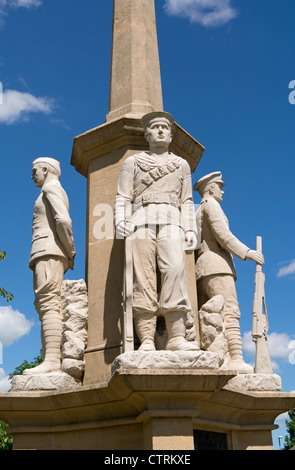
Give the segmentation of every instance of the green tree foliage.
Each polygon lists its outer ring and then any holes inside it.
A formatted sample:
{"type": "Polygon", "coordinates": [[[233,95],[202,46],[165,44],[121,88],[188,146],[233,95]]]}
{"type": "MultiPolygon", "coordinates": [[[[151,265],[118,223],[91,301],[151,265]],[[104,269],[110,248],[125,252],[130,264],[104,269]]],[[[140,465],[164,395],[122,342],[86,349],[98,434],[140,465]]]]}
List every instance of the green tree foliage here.
{"type": "Polygon", "coordinates": [[[42,363],[43,360],[42,355],[42,351],[40,351],[39,355],[33,359],[33,361],[29,363],[27,360],[24,360],[21,365],[17,366],[14,371],[8,376],[10,380],[15,376],[18,375],[22,375],[22,374],[24,370],[33,368],[37,366],[42,363]]]}
{"type": "Polygon", "coordinates": [[[2,421],[0,421],[0,450],[12,450],[12,448],[13,438],[9,437],[6,432],[7,424],[2,421]]]}
{"type": "Polygon", "coordinates": [[[286,421],[286,428],[289,436],[285,436],[285,445],[284,450],[287,450],[295,446],[295,409],[291,409],[288,413],[290,419],[286,421]]]}
{"type": "MultiPolygon", "coordinates": [[[[0,286],[0,297],[2,297],[8,302],[9,302],[14,298],[13,294],[10,293],[0,286]]],[[[6,252],[4,251],[5,252],[0,251],[0,261],[3,261],[6,257],[6,252]]]]}
{"type": "MultiPolygon", "coordinates": [[[[6,430],[7,426],[8,426],[5,422],[1,421],[0,422],[0,450],[12,450],[12,447],[13,439],[7,435],[6,430]]],[[[8,303],[12,300],[14,296],[9,292],[0,286],[0,297],[3,297],[8,303]]],[[[0,251],[0,261],[3,261],[6,257],[6,252],[4,252],[0,251]]]]}
{"type": "MultiPolygon", "coordinates": [[[[9,375],[9,379],[11,380],[14,376],[19,375],[21,375],[25,369],[29,369],[41,364],[42,360],[43,360],[41,351],[38,356],[33,359],[33,361],[29,363],[27,360],[24,360],[20,366],[17,366],[15,370],[10,374],[9,375]]],[[[6,430],[8,426],[5,422],[1,421],[0,422],[0,450],[12,450],[13,440],[13,438],[9,437],[7,434],[6,430]]]]}

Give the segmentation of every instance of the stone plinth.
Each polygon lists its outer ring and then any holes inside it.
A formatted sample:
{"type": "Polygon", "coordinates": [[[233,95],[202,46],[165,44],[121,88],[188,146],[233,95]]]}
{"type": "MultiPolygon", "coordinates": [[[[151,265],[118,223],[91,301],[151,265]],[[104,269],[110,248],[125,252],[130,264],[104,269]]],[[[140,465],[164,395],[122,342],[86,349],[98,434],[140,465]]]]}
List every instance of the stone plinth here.
{"type": "Polygon", "coordinates": [[[276,374],[239,374],[228,382],[228,386],[234,389],[240,390],[253,391],[282,391],[282,385],[280,376],[276,374]]]}
{"type": "Polygon", "coordinates": [[[251,391],[234,389],[227,384],[234,379],[234,373],[215,370],[170,369],[154,371],[139,370],[116,372],[108,383],[99,385],[82,386],[66,391],[11,392],[0,395],[0,417],[9,424],[8,433],[14,437],[14,449],[67,450],[190,450],[194,449],[193,435],[196,430],[224,433],[228,450],[272,449],[271,431],[275,429],[274,422],[278,415],[295,407],[295,394],[272,391],[251,391]]]}
{"type": "Polygon", "coordinates": [[[220,365],[220,360],[218,355],[207,351],[157,351],[153,352],[139,351],[135,351],[122,354],[116,358],[112,366],[112,373],[133,370],[163,370],[200,369],[205,370],[218,369],[220,365]]]}
{"type": "Polygon", "coordinates": [[[66,373],[62,372],[53,373],[38,375],[18,375],[13,378],[11,383],[13,391],[42,391],[63,390],[67,390],[71,388],[79,386],[79,380],[75,380],[73,377],[66,373]]]}

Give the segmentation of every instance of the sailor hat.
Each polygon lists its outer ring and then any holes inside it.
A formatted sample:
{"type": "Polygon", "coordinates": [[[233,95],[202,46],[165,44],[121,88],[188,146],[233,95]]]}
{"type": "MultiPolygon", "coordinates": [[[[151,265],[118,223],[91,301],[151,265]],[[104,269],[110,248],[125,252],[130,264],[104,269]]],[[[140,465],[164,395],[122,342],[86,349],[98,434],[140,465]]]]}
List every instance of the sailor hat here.
{"type": "Polygon", "coordinates": [[[48,165],[55,169],[60,177],[61,175],[60,162],[52,158],[48,157],[41,157],[34,160],[33,165],[41,163],[42,164],[48,165]]]}

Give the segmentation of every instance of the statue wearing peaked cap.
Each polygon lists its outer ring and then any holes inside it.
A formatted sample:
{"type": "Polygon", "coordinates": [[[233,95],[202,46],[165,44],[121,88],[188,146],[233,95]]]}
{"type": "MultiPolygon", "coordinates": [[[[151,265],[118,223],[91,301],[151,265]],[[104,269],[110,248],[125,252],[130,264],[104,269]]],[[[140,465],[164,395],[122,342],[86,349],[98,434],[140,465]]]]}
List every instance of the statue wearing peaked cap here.
{"type": "Polygon", "coordinates": [[[259,264],[264,264],[264,259],[262,254],[249,248],[238,240],[230,231],[228,220],[220,205],[223,199],[223,188],[225,184],[222,180],[222,172],[214,172],[205,176],[198,181],[194,188],[202,197],[201,203],[196,215],[201,229],[201,244],[197,251],[196,262],[196,272],[199,308],[216,295],[222,295],[224,299],[224,316],[225,330],[228,352],[224,365],[229,368],[244,373],[253,373],[253,368],[243,361],[242,344],[239,321],[240,317],[240,310],[237,298],[235,283],[237,278],[233,258],[235,256],[242,260],[252,260],[259,264]]]}
{"type": "Polygon", "coordinates": [[[35,306],[41,322],[41,329],[43,360],[42,364],[34,368],[25,370],[23,375],[52,373],[60,370],[61,360],[60,350],[61,346],[62,324],[60,307],[61,301],[61,292],[64,273],[69,269],[74,269],[75,248],[72,230],[72,223],[69,213],[69,205],[68,198],[59,181],[61,175],[60,164],[57,160],[45,157],[36,159],[33,163],[32,179],[37,187],[41,188],[41,192],[35,203],[33,217],[33,231],[31,253],[29,267],[33,270],[34,278],[35,306]]]}
{"type": "Polygon", "coordinates": [[[145,351],[155,351],[155,337],[157,316],[164,316],[168,335],[167,350],[199,350],[197,342],[185,340],[187,313],[192,311],[188,295],[185,272],[185,244],[192,251],[196,249],[198,240],[194,214],[194,206],[192,194],[191,169],[184,159],[169,152],[169,145],[172,140],[173,119],[170,114],[163,112],[153,112],[144,116],[142,120],[146,139],[149,144],[149,152],[143,152],[127,158],[122,167],[118,185],[115,210],[116,215],[115,220],[117,237],[123,238],[132,235],[133,269],[133,313],[136,332],[141,344],[139,349],[145,351]],[[161,285],[160,294],[157,290],[157,268],[161,275],[161,285]],[[127,206],[132,207],[127,221],[127,206]]]}

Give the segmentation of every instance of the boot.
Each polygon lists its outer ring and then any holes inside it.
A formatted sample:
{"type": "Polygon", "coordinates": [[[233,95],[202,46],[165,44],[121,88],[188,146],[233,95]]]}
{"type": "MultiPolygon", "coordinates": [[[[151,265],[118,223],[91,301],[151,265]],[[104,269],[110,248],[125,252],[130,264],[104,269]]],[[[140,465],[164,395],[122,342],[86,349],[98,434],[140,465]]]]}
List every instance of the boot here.
{"type": "Polygon", "coordinates": [[[43,354],[44,358],[43,362],[39,365],[33,368],[24,370],[22,375],[35,375],[46,374],[60,371],[61,367],[61,344],[62,326],[62,322],[59,314],[55,313],[51,313],[47,314],[44,314],[42,321],[42,334],[43,354]]]}
{"type": "Polygon", "coordinates": [[[185,339],[186,333],[186,326],[187,314],[183,312],[179,311],[166,312],[165,317],[166,327],[168,335],[168,341],[166,346],[166,350],[175,351],[181,350],[184,351],[195,351],[199,350],[199,344],[195,341],[188,341],[185,339]]]}
{"type": "Polygon", "coordinates": [[[156,326],[157,318],[155,314],[151,313],[136,313],[134,317],[135,328],[139,339],[141,344],[138,350],[143,351],[156,351],[155,344],[155,338],[156,326]]]}
{"type": "Polygon", "coordinates": [[[249,374],[253,374],[254,371],[252,366],[244,362],[242,348],[242,342],[240,330],[239,326],[235,326],[237,327],[232,327],[227,330],[227,338],[229,353],[230,358],[227,365],[228,368],[237,371],[238,373],[249,374]]]}

